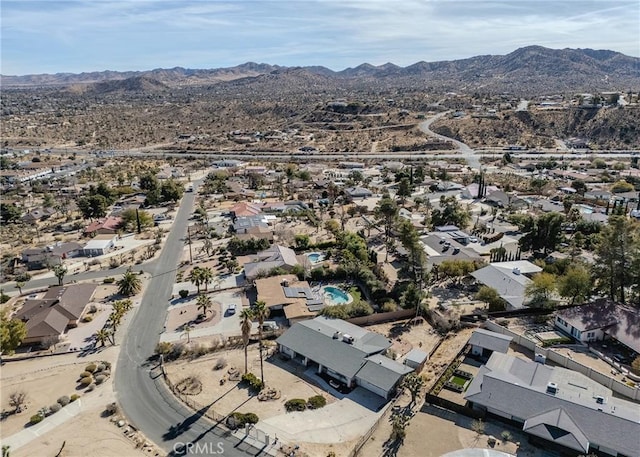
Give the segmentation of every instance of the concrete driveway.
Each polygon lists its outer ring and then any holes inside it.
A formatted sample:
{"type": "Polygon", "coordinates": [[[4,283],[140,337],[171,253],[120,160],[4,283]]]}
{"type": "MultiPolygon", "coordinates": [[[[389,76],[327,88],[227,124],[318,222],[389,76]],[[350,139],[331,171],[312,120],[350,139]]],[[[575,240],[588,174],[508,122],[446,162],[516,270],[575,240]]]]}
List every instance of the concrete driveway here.
{"type": "Polygon", "coordinates": [[[259,422],[256,427],[272,437],[276,436],[286,442],[330,443],[347,442],[355,439],[367,433],[372,426],[383,413],[384,409],[376,410],[385,402],[382,398],[362,388],[358,387],[349,395],[320,409],[289,413],[273,417],[259,422]]]}

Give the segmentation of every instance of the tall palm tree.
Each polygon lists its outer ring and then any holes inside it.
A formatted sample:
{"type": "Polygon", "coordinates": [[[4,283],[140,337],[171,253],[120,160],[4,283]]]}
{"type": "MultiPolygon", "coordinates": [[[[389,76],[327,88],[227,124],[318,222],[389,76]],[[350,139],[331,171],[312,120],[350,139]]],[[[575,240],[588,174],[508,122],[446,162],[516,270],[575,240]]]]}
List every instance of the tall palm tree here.
{"type": "Polygon", "coordinates": [[[206,319],[207,312],[211,309],[213,305],[211,300],[209,296],[202,294],[204,295],[199,295],[197,301],[197,310],[202,312],[202,313],[206,319]]]}
{"type": "Polygon", "coordinates": [[[203,269],[199,267],[194,267],[189,274],[187,278],[190,282],[196,285],[198,295],[200,292],[200,288],[203,283],[203,279],[202,274],[203,269]]]}
{"type": "Polygon", "coordinates": [[[242,333],[242,338],[244,347],[245,365],[245,373],[249,372],[248,371],[248,359],[247,350],[250,338],[252,327],[253,313],[251,309],[246,308],[241,311],[240,316],[240,325],[242,333]]]}
{"type": "Polygon", "coordinates": [[[193,329],[194,328],[190,325],[188,325],[184,327],[182,335],[186,335],[187,339],[187,344],[190,344],[190,334],[193,329]]]}
{"type": "Polygon", "coordinates": [[[94,335],[96,339],[96,342],[100,343],[102,348],[103,347],[107,344],[105,343],[110,340],[110,332],[106,329],[102,329],[97,331],[94,335]]]}
{"type": "Polygon", "coordinates": [[[204,267],[206,268],[201,268],[200,275],[205,288],[205,291],[208,291],[208,287],[209,283],[211,283],[214,277],[213,270],[209,267],[204,267]]]}
{"type": "Polygon", "coordinates": [[[126,296],[131,296],[135,295],[141,291],[141,281],[139,277],[132,270],[130,266],[117,283],[118,289],[118,294],[126,296]]]}
{"type": "Polygon", "coordinates": [[[265,319],[269,317],[270,311],[266,304],[263,300],[259,300],[254,303],[252,311],[254,318],[258,320],[259,326],[258,330],[259,332],[259,345],[260,359],[261,381],[264,386],[263,359],[262,355],[263,353],[263,346],[262,342],[263,336],[262,331],[262,327],[265,319]]]}

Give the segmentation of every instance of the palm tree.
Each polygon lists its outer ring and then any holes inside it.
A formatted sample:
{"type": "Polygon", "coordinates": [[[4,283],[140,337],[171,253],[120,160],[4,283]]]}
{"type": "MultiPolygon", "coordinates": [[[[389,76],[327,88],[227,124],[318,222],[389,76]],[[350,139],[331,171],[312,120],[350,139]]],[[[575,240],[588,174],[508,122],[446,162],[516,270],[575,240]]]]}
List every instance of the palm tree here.
{"type": "Polygon", "coordinates": [[[199,267],[194,267],[189,274],[187,278],[190,282],[196,285],[198,295],[200,292],[200,286],[204,283],[203,279],[202,274],[203,269],[199,267]]]}
{"type": "Polygon", "coordinates": [[[101,347],[103,347],[107,344],[105,343],[110,340],[110,332],[106,329],[102,329],[97,331],[94,335],[96,339],[96,342],[100,343],[101,347]]]}
{"type": "Polygon", "coordinates": [[[182,335],[186,335],[187,339],[187,344],[190,344],[190,334],[193,329],[194,328],[190,325],[188,325],[184,327],[182,335]]]}
{"type": "Polygon", "coordinates": [[[260,359],[261,381],[264,386],[263,361],[262,355],[263,351],[262,337],[263,339],[262,328],[265,319],[269,317],[270,312],[270,308],[268,308],[263,300],[259,300],[254,303],[252,311],[253,316],[258,320],[259,326],[258,330],[259,332],[259,345],[260,359]]]}
{"type": "Polygon", "coordinates": [[[209,296],[207,295],[199,295],[197,301],[197,310],[202,312],[202,313],[206,319],[207,312],[212,308],[212,302],[209,296]]]}
{"type": "Polygon", "coordinates": [[[242,310],[239,316],[240,318],[240,325],[242,333],[242,338],[244,347],[245,365],[245,373],[249,372],[248,371],[248,361],[247,350],[251,333],[252,327],[253,313],[251,309],[247,308],[242,310]]]}
{"type": "Polygon", "coordinates": [[[200,268],[200,276],[205,288],[205,291],[208,291],[208,287],[209,283],[211,283],[214,277],[213,271],[210,267],[200,268]]]}
{"type": "Polygon", "coordinates": [[[135,295],[140,292],[141,288],[141,281],[139,277],[132,270],[130,266],[117,283],[118,287],[118,294],[126,296],[131,296],[135,295]]]}

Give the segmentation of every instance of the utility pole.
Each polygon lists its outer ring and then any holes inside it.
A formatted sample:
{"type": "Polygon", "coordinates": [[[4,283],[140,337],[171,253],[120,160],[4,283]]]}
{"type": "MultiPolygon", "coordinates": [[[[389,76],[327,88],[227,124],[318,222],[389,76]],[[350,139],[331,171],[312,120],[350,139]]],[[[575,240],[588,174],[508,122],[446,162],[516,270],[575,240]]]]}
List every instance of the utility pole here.
{"type": "Polygon", "coordinates": [[[192,253],[192,244],[190,232],[190,228],[191,227],[187,226],[188,240],[189,250],[190,260],[190,264],[194,263],[193,262],[192,253]]]}

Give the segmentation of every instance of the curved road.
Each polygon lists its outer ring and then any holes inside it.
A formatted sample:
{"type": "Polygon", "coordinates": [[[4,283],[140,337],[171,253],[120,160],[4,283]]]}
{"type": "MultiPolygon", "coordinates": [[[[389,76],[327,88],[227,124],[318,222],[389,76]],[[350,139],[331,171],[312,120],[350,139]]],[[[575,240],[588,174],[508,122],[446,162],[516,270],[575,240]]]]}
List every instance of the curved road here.
{"type": "Polygon", "coordinates": [[[114,387],[119,402],[131,424],[141,430],[147,438],[172,455],[213,455],[236,456],[257,455],[260,451],[230,435],[203,416],[204,411],[194,412],[183,405],[168,389],[155,362],[148,363],[148,359],[153,353],[164,324],[169,299],[176,274],[176,267],[182,255],[189,216],[193,208],[195,193],[185,193],[171,231],[158,259],[143,268],[152,275],[139,307],[124,339],[115,372],[114,387]]]}
{"type": "Polygon", "coordinates": [[[419,124],[419,128],[428,135],[438,139],[450,142],[456,145],[460,152],[460,156],[465,159],[470,167],[479,171],[481,168],[481,164],[478,156],[476,156],[474,150],[467,145],[455,139],[433,132],[430,128],[431,124],[448,114],[451,111],[445,111],[447,112],[440,113],[419,124]]]}

